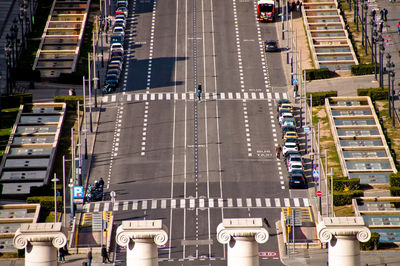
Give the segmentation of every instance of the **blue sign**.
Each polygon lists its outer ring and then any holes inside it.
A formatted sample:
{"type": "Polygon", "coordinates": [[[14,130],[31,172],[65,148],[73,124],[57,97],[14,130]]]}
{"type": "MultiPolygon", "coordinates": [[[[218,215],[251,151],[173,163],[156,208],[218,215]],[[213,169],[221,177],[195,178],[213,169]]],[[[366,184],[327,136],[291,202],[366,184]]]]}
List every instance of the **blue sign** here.
{"type": "Polygon", "coordinates": [[[318,167],[318,164],[313,164],[313,168],[315,171],[318,167]]]}
{"type": "Polygon", "coordinates": [[[291,83],[295,84],[298,84],[298,78],[293,78],[293,82],[291,83]]]}
{"type": "Polygon", "coordinates": [[[303,128],[304,132],[305,133],[309,133],[310,132],[310,128],[309,127],[305,127],[303,128]]]}
{"type": "Polygon", "coordinates": [[[319,178],[318,177],[314,177],[314,182],[317,183],[319,178]]]}
{"type": "Polygon", "coordinates": [[[84,186],[74,186],[73,189],[73,198],[76,199],[82,199],[84,198],[83,187],[84,186]]]}
{"type": "Polygon", "coordinates": [[[314,178],[319,177],[319,171],[317,170],[313,170],[313,176],[314,178]]]}

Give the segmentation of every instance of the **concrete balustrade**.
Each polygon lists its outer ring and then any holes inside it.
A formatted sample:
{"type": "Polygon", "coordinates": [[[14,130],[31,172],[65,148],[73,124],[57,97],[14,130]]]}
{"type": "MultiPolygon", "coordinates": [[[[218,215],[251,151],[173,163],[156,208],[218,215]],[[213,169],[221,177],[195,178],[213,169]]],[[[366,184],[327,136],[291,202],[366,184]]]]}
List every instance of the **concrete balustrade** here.
{"type": "Polygon", "coordinates": [[[117,228],[116,237],[116,241],[118,245],[126,247],[127,253],[127,265],[156,266],[158,265],[158,252],[157,245],[163,245],[167,243],[168,239],[167,228],[163,226],[161,220],[140,220],[136,221],[123,221],[121,225],[117,228]]]}
{"type": "Polygon", "coordinates": [[[58,249],[65,246],[67,242],[66,234],[61,224],[62,223],[32,223],[30,224],[21,224],[21,227],[16,232],[13,241],[14,247],[21,249],[25,248],[25,266],[57,266],[57,253],[58,249]]]}
{"type": "Polygon", "coordinates": [[[222,244],[227,244],[228,251],[227,266],[255,266],[259,265],[258,244],[266,243],[269,239],[269,235],[263,224],[262,218],[236,218],[234,219],[223,219],[223,222],[218,225],[217,230],[217,240],[222,244]]]}
{"type": "Polygon", "coordinates": [[[329,244],[328,251],[328,260],[330,266],[355,266],[360,265],[360,252],[359,241],[366,242],[370,239],[371,233],[368,227],[366,226],[362,217],[325,217],[317,226],[318,236],[321,242],[329,244]]]}

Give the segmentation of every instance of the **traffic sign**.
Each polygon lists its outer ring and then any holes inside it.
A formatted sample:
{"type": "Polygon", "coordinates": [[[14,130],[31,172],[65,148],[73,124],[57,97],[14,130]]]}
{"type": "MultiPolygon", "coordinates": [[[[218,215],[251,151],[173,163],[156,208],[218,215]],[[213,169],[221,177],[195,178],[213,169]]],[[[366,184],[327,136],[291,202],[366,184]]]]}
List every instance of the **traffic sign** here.
{"type": "Polygon", "coordinates": [[[83,199],[84,196],[83,193],[84,195],[83,190],[83,186],[74,186],[73,189],[73,198],[76,199],[83,199]]]}
{"type": "Polygon", "coordinates": [[[314,179],[315,177],[319,177],[319,171],[317,170],[313,170],[313,175],[314,179]]]}
{"type": "Polygon", "coordinates": [[[320,197],[322,196],[322,192],[321,191],[317,191],[316,194],[319,198],[320,197]]]}
{"type": "Polygon", "coordinates": [[[298,84],[298,78],[293,78],[293,84],[298,84]]]}
{"type": "Polygon", "coordinates": [[[310,132],[310,128],[309,127],[305,127],[303,128],[304,132],[305,133],[309,133],[310,132]]]}
{"type": "Polygon", "coordinates": [[[317,169],[318,168],[318,164],[313,164],[313,169],[317,169]]]}

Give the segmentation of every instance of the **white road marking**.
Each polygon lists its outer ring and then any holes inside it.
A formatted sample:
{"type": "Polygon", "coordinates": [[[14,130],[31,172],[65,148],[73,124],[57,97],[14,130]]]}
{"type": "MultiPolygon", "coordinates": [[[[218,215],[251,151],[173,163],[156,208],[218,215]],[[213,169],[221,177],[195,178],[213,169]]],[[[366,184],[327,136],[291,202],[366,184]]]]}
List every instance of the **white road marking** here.
{"type": "Polygon", "coordinates": [[[214,199],[212,198],[209,199],[209,205],[208,203],[209,207],[209,208],[213,208],[214,206],[214,199]]]}
{"type": "Polygon", "coordinates": [[[146,210],[147,208],[147,202],[148,204],[147,200],[143,200],[142,203],[142,210],[146,210]]]}
{"type": "Polygon", "coordinates": [[[233,202],[232,198],[228,198],[227,201],[227,206],[229,207],[233,207],[233,202]]]}
{"type": "Polygon", "coordinates": [[[137,201],[133,201],[132,204],[132,210],[137,210],[138,208],[138,202],[137,201]]]}
{"type": "Polygon", "coordinates": [[[128,206],[129,202],[128,201],[124,201],[126,202],[123,202],[123,209],[124,211],[128,210],[128,206]]]}
{"type": "Polygon", "coordinates": [[[285,207],[289,207],[290,206],[290,202],[289,198],[284,198],[284,201],[285,207]]]}
{"type": "Polygon", "coordinates": [[[281,207],[281,203],[279,198],[275,198],[274,201],[275,199],[275,207],[281,207]]]}
{"type": "Polygon", "coordinates": [[[156,209],[157,207],[157,200],[154,200],[153,198],[151,205],[151,209],[156,209]]]}
{"type": "Polygon", "coordinates": [[[296,207],[300,207],[300,205],[299,198],[293,198],[295,208],[296,207]]]}
{"type": "Polygon", "coordinates": [[[248,207],[252,207],[252,199],[251,198],[247,198],[246,201],[246,206],[248,207]]]}
{"type": "Polygon", "coordinates": [[[260,198],[256,198],[256,206],[258,207],[262,207],[261,199],[260,198]]]}
{"type": "Polygon", "coordinates": [[[167,200],[163,199],[162,201],[161,199],[161,208],[164,209],[166,208],[167,204],[167,200]]]}
{"type": "Polygon", "coordinates": [[[119,202],[114,202],[113,209],[113,211],[118,211],[119,206],[119,202]]]}

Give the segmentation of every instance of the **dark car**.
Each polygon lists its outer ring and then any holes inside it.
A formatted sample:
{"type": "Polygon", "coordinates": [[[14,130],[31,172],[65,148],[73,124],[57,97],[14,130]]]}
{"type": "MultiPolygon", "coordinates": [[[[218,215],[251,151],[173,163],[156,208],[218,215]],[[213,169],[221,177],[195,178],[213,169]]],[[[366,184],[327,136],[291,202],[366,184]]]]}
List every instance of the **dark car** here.
{"type": "Polygon", "coordinates": [[[119,80],[117,75],[114,74],[106,76],[105,83],[106,84],[110,84],[112,87],[116,88],[118,86],[119,80]]]}
{"type": "Polygon", "coordinates": [[[304,175],[304,173],[291,173],[289,176],[289,188],[300,188],[304,189],[308,188],[307,180],[304,175]]]}
{"type": "Polygon", "coordinates": [[[291,102],[287,99],[279,99],[281,100],[277,101],[277,109],[276,109],[278,113],[279,109],[283,103],[289,103],[291,102]]]}
{"type": "Polygon", "coordinates": [[[120,73],[119,69],[115,68],[113,69],[108,69],[106,73],[106,77],[110,75],[115,75],[119,78],[120,77],[120,73]]]}
{"type": "Polygon", "coordinates": [[[299,140],[296,138],[288,138],[287,137],[286,142],[289,142],[296,143],[296,144],[299,149],[299,140]]]}
{"type": "Polygon", "coordinates": [[[278,45],[277,41],[271,40],[266,40],[265,43],[265,52],[275,52],[279,51],[278,45]]]}
{"type": "Polygon", "coordinates": [[[284,126],[282,129],[282,137],[284,136],[286,132],[292,131],[296,132],[296,128],[293,126],[284,126]]]}

